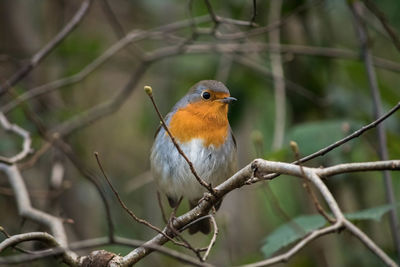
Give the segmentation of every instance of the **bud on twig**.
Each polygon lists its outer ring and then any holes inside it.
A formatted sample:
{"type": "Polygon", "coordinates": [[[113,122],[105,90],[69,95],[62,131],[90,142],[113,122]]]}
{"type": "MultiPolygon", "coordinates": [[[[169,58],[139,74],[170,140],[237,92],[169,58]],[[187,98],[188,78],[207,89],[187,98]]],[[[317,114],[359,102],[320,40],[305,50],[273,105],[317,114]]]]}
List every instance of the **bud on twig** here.
{"type": "Polygon", "coordinates": [[[152,97],[152,87],[150,86],[144,86],[144,89],[147,94],[151,97],[152,97]]]}

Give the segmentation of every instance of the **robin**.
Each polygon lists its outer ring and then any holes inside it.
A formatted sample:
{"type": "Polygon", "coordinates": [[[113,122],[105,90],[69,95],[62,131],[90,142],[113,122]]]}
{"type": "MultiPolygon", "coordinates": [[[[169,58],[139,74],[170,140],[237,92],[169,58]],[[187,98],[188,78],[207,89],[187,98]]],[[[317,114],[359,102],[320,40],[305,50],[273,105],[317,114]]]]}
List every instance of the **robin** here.
{"type": "MultiPolygon", "coordinates": [[[[192,163],[198,175],[206,182],[216,186],[234,174],[237,167],[237,154],[236,143],[228,119],[228,104],[236,100],[230,93],[226,86],[221,82],[213,80],[203,80],[194,85],[184,97],[178,101],[165,118],[166,125],[184,153],[192,163]]],[[[150,156],[152,173],[160,191],[166,194],[171,207],[176,207],[181,196],[188,199],[191,209],[196,206],[206,190],[196,179],[184,158],[179,153],[164,128],[160,127],[157,132],[150,156]]],[[[204,219],[189,227],[189,233],[193,234],[200,231],[206,235],[210,232],[210,219],[204,219]]],[[[221,203],[217,203],[216,208],[218,209],[221,203]]]]}

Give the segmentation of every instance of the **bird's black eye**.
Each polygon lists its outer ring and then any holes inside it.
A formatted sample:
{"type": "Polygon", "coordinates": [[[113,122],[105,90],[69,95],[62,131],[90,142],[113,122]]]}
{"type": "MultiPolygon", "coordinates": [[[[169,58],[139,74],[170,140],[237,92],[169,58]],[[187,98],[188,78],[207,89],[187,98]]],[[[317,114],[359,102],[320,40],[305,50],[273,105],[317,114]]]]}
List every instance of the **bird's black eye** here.
{"type": "Polygon", "coordinates": [[[204,91],[201,96],[202,96],[203,100],[204,98],[205,100],[210,99],[211,95],[209,92],[205,91],[204,91]]]}

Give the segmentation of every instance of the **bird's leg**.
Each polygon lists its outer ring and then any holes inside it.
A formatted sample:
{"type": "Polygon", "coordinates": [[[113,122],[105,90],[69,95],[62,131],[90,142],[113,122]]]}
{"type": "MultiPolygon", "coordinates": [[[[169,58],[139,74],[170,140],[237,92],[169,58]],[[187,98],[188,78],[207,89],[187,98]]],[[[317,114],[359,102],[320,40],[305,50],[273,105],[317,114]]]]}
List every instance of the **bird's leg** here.
{"type": "Polygon", "coordinates": [[[168,220],[167,225],[168,229],[169,229],[174,233],[178,232],[177,231],[174,227],[173,225],[174,221],[176,218],[176,213],[179,206],[182,200],[182,197],[180,197],[172,211],[168,220]]]}

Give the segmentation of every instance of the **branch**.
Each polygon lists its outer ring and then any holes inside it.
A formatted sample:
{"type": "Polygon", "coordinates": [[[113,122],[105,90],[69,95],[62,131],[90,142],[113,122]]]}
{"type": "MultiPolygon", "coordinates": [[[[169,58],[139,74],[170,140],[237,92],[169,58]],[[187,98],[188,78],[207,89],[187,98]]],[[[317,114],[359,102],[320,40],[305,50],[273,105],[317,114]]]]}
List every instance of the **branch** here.
{"type": "Polygon", "coordinates": [[[218,39],[227,40],[237,40],[246,39],[253,36],[261,35],[273,30],[281,27],[287,23],[291,19],[313,7],[323,3],[323,0],[314,0],[298,6],[290,13],[279,20],[269,24],[263,27],[260,27],[244,32],[229,33],[227,34],[217,33],[216,36],[218,39]]]}
{"type": "MultiPolygon", "coordinates": [[[[65,231],[63,224],[63,221],[59,218],[36,209],[32,207],[27,189],[19,171],[15,165],[7,165],[0,163],[0,170],[4,172],[8,178],[10,184],[14,192],[17,206],[19,214],[23,218],[29,219],[38,223],[42,225],[47,226],[57,242],[61,247],[66,248],[67,246],[67,239],[65,231]]],[[[63,258],[65,262],[74,266],[77,262],[77,256],[74,252],[66,250],[63,254],[63,258]]]]}
{"type": "Polygon", "coordinates": [[[23,142],[22,149],[18,154],[12,157],[7,158],[2,156],[0,156],[0,163],[11,164],[17,163],[19,161],[25,158],[32,150],[31,145],[32,141],[30,137],[30,133],[24,129],[15,124],[10,123],[2,112],[0,112],[0,125],[7,131],[13,132],[23,138],[23,142]]]}
{"type": "Polygon", "coordinates": [[[254,263],[250,264],[241,265],[240,267],[254,267],[269,266],[278,263],[284,263],[288,262],[290,258],[294,256],[296,254],[309,243],[319,237],[324,235],[338,231],[342,227],[342,223],[339,221],[333,225],[323,228],[314,231],[308,235],[287,252],[275,257],[254,263]]]}
{"type": "Polygon", "coordinates": [[[65,26],[56,36],[34,55],[33,55],[28,64],[24,66],[20,69],[0,87],[0,96],[4,95],[9,90],[22,79],[30,73],[41,61],[63,41],[77,26],[83,18],[87,13],[92,2],[92,0],[84,0],[78,10],[69,22],[65,26]]]}
{"type": "Polygon", "coordinates": [[[329,177],[335,175],[344,173],[357,172],[373,171],[392,170],[400,170],[400,160],[390,160],[386,161],[380,161],[364,163],[357,163],[341,164],[330,167],[324,168],[317,171],[317,174],[322,177],[329,177]]]}
{"type": "MultiPolygon", "coordinates": [[[[201,54],[214,52],[215,53],[256,53],[270,51],[276,53],[292,53],[297,55],[312,56],[319,56],[333,58],[335,59],[360,60],[359,53],[346,49],[326,47],[307,46],[299,45],[274,45],[266,43],[254,42],[237,43],[233,42],[234,43],[189,44],[185,46],[184,54],[201,54]]],[[[148,55],[149,60],[158,60],[158,59],[177,55],[183,53],[182,51],[178,51],[176,46],[168,46],[170,47],[161,48],[154,51],[148,55]]],[[[400,72],[400,65],[396,62],[385,59],[384,58],[374,57],[374,66],[382,68],[395,72],[400,72]]]]}
{"type": "MultiPolygon", "coordinates": [[[[120,50],[124,49],[127,45],[138,42],[147,38],[152,38],[161,37],[171,32],[177,31],[190,25],[190,20],[183,20],[155,28],[148,31],[137,30],[133,30],[109,48],[101,55],[87,65],[79,72],[71,76],[54,81],[28,90],[13,101],[0,108],[5,113],[7,113],[22,103],[28,100],[62,87],[80,82],[99,67],[101,66],[120,50]]],[[[209,16],[203,16],[194,19],[199,23],[209,21],[209,16]]]]}
{"type": "Polygon", "coordinates": [[[7,247],[11,247],[27,241],[41,241],[46,243],[51,246],[60,246],[60,245],[55,238],[47,233],[43,232],[29,232],[31,233],[26,233],[22,234],[14,235],[4,240],[0,243],[0,253],[6,249],[7,247]]]}
{"type": "Polygon", "coordinates": [[[275,75],[266,67],[252,59],[245,56],[237,56],[232,59],[238,63],[249,68],[271,79],[276,80],[284,80],[281,82],[286,85],[287,89],[311,101],[316,105],[320,106],[324,106],[327,104],[327,100],[315,94],[311,91],[296,83],[290,80],[285,77],[275,75]]]}
{"type": "MultiPolygon", "coordinates": [[[[303,167],[289,163],[275,162],[268,161],[261,159],[257,159],[246,166],[224,182],[216,187],[216,196],[211,195],[207,198],[203,198],[195,208],[180,216],[174,220],[174,227],[179,230],[202,216],[201,214],[207,213],[217,201],[233,190],[241,187],[246,184],[247,180],[255,175],[262,176],[268,173],[275,172],[300,177],[303,175],[313,183],[325,200],[336,220],[334,225],[315,231],[304,239],[294,247],[295,251],[288,255],[294,254],[312,240],[321,235],[338,230],[349,225],[342,212],[338,206],[334,198],[326,186],[318,176],[320,169],[303,167]]],[[[119,264],[122,266],[127,266],[135,263],[153,251],[147,247],[143,246],[134,250],[124,257],[113,259],[109,264],[119,264]]],[[[365,240],[360,240],[365,244],[379,257],[388,265],[395,266],[395,263],[385,254],[380,250],[376,249],[376,245],[371,246],[367,244],[365,240]]],[[[161,245],[169,241],[163,235],[159,234],[144,244],[147,245],[161,245]]],[[[273,263],[282,261],[286,257],[278,256],[279,258],[270,259],[273,263]]],[[[400,161],[396,161],[396,164],[400,164],[400,161]]],[[[350,231],[354,232],[352,226],[350,231]]]]}
{"type": "Polygon", "coordinates": [[[215,244],[218,233],[218,227],[215,218],[211,215],[210,217],[212,222],[214,231],[213,236],[207,249],[202,259],[202,261],[205,261],[207,258],[211,250],[211,249],[214,245],[215,244]]]}
{"type": "MultiPolygon", "coordinates": [[[[114,242],[110,243],[109,237],[102,237],[91,239],[78,241],[70,244],[68,249],[74,250],[78,250],[87,249],[109,245],[115,245],[119,246],[136,247],[141,246],[145,241],[133,239],[129,239],[117,236],[114,237],[114,242]]],[[[32,255],[21,255],[11,256],[0,258],[0,264],[19,264],[23,263],[30,262],[52,256],[57,256],[63,253],[65,249],[58,247],[55,248],[37,251],[32,255]]],[[[179,261],[195,266],[204,266],[209,267],[213,265],[205,263],[200,262],[195,258],[190,256],[168,248],[160,246],[155,245],[150,247],[151,248],[165,255],[176,259],[179,261]]],[[[81,257],[81,262],[83,262],[88,256],[81,257]]]]}
{"type": "Polygon", "coordinates": [[[120,108],[127,99],[132,92],[149,65],[150,64],[142,63],[136,70],[132,75],[130,79],[126,85],[113,97],[109,100],[99,104],[87,110],[81,114],[66,121],[55,127],[52,131],[58,133],[62,136],[67,136],[79,129],[87,126],[99,119],[111,114],[120,108]]]}
{"type": "MultiPolygon", "coordinates": [[[[300,159],[301,160],[294,161],[293,164],[297,164],[306,162],[317,157],[322,156],[334,149],[361,135],[365,132],[375,127],[389,117],[398,110],[400,109],[400,102],[389,111],[381,117],[369,124],[364,126],[363,127],[344,138],[335,142],[332,144],[318,151],[300,159]]],[[[273,173],[265,176],[261,178],[257,177],[254,177],[247,182],[250,183],[254,183],[258,182],[262,180],[270,180],[275,178],[279,176],[279,174],[273,173]]]]}
{"type": "Polygon", "coordinates": [[[163,235],[175,244],[186,247],[186,246],[178,242],[177,242],[167,234],[157,227],[153,225],[147,221],[136,216],[127,206],[123,201],[108,178],[102,166],[97,152],[94,153],[94,154],[100,169],[109,186],[113,192],[121,206],[130,216],[133,219],[137,222],[146,226],[159,233],[163,235]]]}
{"type": "MultiPolygon", "coordinates": [[[[380,117],[382,113],[382,104],[375,70],[373,66],[373,59],[369,41],[368,33],[365,25],[361,17],[361,2],[357,1],[352,1],[349,5],[353,15],[356,30],[360,46],[362,57],[366,72],[373,100],[374,118],[376,119],[380,117]]],[[[396,249],[397,255],[400,259],[400,235],[398,214],[396,209],[392,209],[390,212],[390,226],[394,244],[396,249]]],[[[378,152],[380,160],[388,160],[388,155],[386,135],[384,125],[377,125],[378,152]]],[[[392,177],[388,171],[383,171],[386,201],[391,205],[396,205],[396,200],[393,188],[392,177]]]]}
{"type": "Polygon", "coordinates": [[[400,53],[400,40],[397,33],[395,29],[390,25],[386,16],[378,7],[375,3],[370,0],[362,0],[367,8],[376,16],[390,37],[392,41],[393,44],[400,53]]]}
{"type": "Polygon", "coordinates": [[[253,6],[252,12],[252,16],[250,20],[251,25],[253,26],[255,24],[255,20],[257,16],[257,7],[256,0],[253,0],[252,3],[252,8],[253,6]]]}

